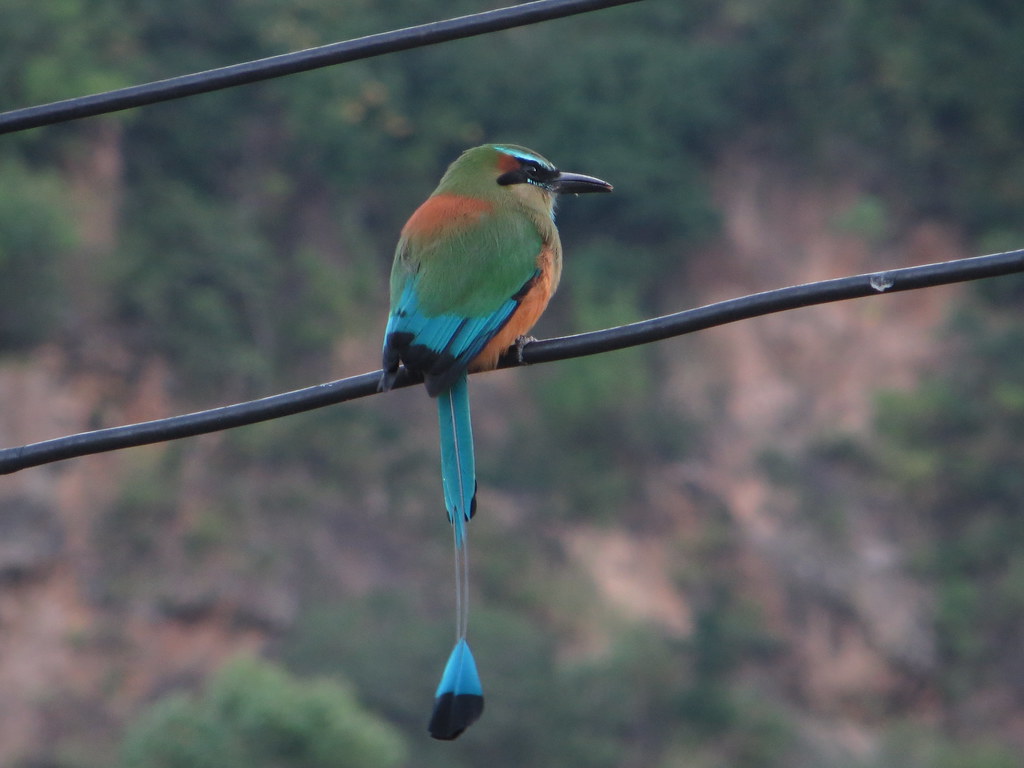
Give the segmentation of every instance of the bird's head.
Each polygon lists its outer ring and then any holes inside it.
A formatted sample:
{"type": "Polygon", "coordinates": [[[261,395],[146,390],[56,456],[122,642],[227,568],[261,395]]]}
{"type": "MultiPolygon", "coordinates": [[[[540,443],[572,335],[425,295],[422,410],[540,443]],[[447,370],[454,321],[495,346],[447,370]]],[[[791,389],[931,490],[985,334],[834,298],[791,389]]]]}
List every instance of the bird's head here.
{"type": "Polygon", "coordinates": [[[498,200],[508,195],[531,207],[552,209],[555,195],[612,191],[612,185],[595,177],[558,170],[552,163],[534,151],[513,144],[489,144],[467,150],[451,165],[437,190],[478,196],[498,200]]]}

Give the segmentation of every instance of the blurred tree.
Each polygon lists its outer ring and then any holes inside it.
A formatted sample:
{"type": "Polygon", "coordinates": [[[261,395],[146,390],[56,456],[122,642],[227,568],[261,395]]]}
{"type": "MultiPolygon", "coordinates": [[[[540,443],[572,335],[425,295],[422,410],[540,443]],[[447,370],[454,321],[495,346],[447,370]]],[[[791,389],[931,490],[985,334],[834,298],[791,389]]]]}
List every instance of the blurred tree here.
{"type": "Polygon", "coordinates": [[[125,58],[134,51],[136,29],[125,16],[120,0],[97,3],[86,0],[55,0],[42,5],[28,0],[7,0],[0,7],[0,100],[6,107],[25,106],[126,86],[125,58]]]}
{"type": "Polygon", "coordinates": [[[846,171],[854,161],[863,176],[899,197],[912,216],[928,215],[955,219],[976,237],[1012,222],[1020,228],[1024,206],[1024,155],[1019,151],[1024,119],[1015,85],[1024,75],[1024,52],[1017,43],[1024,32],[1024,9],[1001,0],[962,4],[946,1],[924,4],[911,0],[855,0],[823,7],[809,0],[777,0],[767,3],[735,3],[761,66],[749,70],[748,114],[761,113],[775,145],[791,158],[808,160],[846,171]]]}
{"type": "Polygon", "coordinates": [[[362,708],[350,691],[338,682],[300,682],[269,662],[243,657],[230,663],[212,678],[204,695],[170,694],[159,700],[130,725],[123,742],[119,765],[123,768],[365,768],[386,768],[403,764],[407,749],[395,729],[362,708]]]}

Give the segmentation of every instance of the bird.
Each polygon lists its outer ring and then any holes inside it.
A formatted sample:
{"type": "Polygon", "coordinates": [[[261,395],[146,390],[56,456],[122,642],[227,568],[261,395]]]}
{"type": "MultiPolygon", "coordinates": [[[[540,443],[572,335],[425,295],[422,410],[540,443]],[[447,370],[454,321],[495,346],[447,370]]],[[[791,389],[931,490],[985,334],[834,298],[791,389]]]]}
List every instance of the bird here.
{"type": "Polygon", "coordinates": [[[412,374],[422,376],[428,395],[438,402],[442,485],[447,515],[453,529],[456,579],[456,640],[437,689],[428,729],[432,738],[454,740],[482,715],[484,698],[476,663],[468,644],[468,566],[466,524],[475,515],[477,490],[467,374],[493,369],[513,345],[522,345],[560,283],[563,250],[555,223],[555,202],[559,195],[612,191],[611,184],[589,175],[560,171],[539,153],[515,144],[487,144],[466,150],[447,169],[433,193],[418,207],[401,230],[390,277],[390,310],[384,336],[379,391],[391,390],[398,379],[401,365],[412,374]]]}

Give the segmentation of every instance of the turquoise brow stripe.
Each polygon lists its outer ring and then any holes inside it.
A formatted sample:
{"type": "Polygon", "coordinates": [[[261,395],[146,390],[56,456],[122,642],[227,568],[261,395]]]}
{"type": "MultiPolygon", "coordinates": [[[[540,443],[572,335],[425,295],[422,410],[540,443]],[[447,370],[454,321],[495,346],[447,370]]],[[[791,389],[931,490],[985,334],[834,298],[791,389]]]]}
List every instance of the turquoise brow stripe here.
{"type": "Polygon", "coordinates": [[[554,170],[554,167],[545,159],[531,153],[524,152],[500,145],[495,145],[495,149],[506,154],[516,157],[522,160],[534,162],[544,168],[554,170]]]}

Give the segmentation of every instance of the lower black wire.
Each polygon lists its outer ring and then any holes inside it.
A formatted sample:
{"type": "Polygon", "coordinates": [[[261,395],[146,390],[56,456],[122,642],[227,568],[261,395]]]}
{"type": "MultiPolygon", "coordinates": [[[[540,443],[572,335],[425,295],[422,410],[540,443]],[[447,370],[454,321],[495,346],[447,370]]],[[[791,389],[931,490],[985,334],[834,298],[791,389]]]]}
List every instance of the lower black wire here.
{"type": "MultiPolygon", "coordinates": [[[[508,356],[500,363],[502,368],[560,360],[606,352],[652,342],[742,320],[796,308],[1024,272],[1024,249],[1010,252],[866,274],[772,290],[614,328],[565,337],[529,342],[523,346],[521,353],[508,356]]],[[[376,394],[380,372],[376,371],[257,400],[152,421],[76,434],[18,447],[0,450],[0,474],[8,474],[27,468],[86,455],[188,437],[256,423],[376,394]]],[[[393,388],[412,386],[422,381],[402,369],[393,388]]]]}

